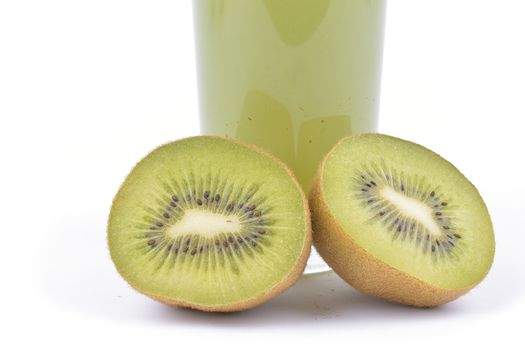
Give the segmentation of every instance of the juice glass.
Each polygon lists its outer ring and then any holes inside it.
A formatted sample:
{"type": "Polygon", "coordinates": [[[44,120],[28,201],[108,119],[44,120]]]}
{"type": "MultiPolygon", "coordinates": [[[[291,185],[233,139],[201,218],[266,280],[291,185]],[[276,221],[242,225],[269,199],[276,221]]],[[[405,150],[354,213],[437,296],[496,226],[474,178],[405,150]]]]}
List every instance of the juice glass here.
{"type": "MultiPolygon", "coordinates": [[[[240,138],[266,149],[291,166],[304,189],[308,192],[320,160],[341,137],[357,132],[371,132],[376,130],[378,109],[386,0],[193,0],[197,61],[201,133],[240,138]]],[[[320,272],[328,269],[317,254],[313,252],[305,272],[320,272]]]]}

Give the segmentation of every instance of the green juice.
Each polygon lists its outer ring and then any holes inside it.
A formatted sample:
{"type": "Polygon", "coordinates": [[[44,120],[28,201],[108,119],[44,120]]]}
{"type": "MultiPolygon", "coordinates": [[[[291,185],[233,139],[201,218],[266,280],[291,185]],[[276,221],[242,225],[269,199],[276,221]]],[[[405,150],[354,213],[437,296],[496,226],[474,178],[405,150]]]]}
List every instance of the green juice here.
{"type": "Polygon", "coordinates": [[[194,0],[201,129],[204,134],[226,135],[240,138],[269,150],[292,167],[304,189],[308,191],[321,157],[341,138],[355,132],[376,131],[377,121],[385,0],[194,0]]]}
{"type": "Polygon", "coordinates": [[[194,0],[201,129],[203,133],[237,137],[266,148],[292,167],[304,189],[308,190],[320,159],[340,137],[356,132],[376,131],[377,121],[385,0],[194,0]]]}

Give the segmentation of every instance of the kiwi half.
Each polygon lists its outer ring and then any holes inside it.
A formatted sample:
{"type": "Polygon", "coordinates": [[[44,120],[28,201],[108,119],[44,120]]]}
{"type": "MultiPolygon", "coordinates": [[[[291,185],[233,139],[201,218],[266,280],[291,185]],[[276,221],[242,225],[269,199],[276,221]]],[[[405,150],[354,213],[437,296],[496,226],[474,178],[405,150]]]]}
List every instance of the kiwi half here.
{"type": "Polygon", "coordinates": [[[311,246],[311,231],[308,204],[299,184],[285,165],[265,152],[243,144],[222,138],[201,136],[180,140],[157,148],[135,166],[122,185],[113,202],[108,225],[108,240],[111,257],[122,277],[135,289],[161,302],[208,311],[237,311],[255,306],[277,295],[293,284],[304,270],[311,246]]]}
{"type": "Polygon", "coordinates": [[[495,245],[492,225],[487,208],[475,187],[450,163],[435,153],[417,144],[385,135],[365,134],[343,139],[331,150],[321,164],[310,197],[315,246],[322,257],[340,276],[356,289],[394,302],[421,307],[429,307],[442,304],[461,296],[482,280],[488,272],[493,261],[495,245]]]}

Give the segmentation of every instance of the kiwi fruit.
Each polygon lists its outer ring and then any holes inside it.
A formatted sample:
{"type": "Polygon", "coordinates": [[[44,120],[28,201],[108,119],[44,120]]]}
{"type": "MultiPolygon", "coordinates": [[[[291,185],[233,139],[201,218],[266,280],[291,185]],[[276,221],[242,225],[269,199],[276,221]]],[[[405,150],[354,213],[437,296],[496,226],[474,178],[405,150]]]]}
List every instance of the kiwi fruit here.
{"type": "Polygon", "coordinates": [[[167,304],[209,311],[236,311],[250,308],[262,303],[284,291],[300,277],[305,267],[311,245],[311,224],[307,200],[294,176],[285,164],[257,148],[224,138],[207,136],[198,136],[169,143],[154,150],[135,166],[120,188],[113,201],[108,224],[108,244],[111,257],[119,273],[133,288],[154,299],[167,304]]]}
{"type": "Polygon", "coordinates": [[[420,307],[431,307],[446,303],[466,293],[486,276],[493,262],[495,246],[492,223],[486,206],[476,188],[450,163],[435,153],[415,143],[384,135],[374,134],[362,134],[342,139],[326,156],[320,165],[310,196],[314,243],[319,253],[337,274],[357,290],[395,302],[420,307]]]}

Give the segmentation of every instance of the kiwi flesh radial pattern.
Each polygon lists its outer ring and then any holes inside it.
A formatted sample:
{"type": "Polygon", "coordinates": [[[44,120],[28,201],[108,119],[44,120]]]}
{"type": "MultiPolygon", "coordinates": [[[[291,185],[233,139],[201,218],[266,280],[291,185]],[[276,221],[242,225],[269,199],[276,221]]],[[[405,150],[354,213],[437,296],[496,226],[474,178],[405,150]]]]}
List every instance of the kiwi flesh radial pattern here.
{"type": "Polygon", "coordinates": [[[492,225],[487,208],[475,187],[450,163],[435,153],[417,144],[385,135],[363,134],[343,139],[331,150],[321,164],[310,197],[315,246],[320,254],[339,275],[358,290],[392,301],[413,306],[430,307],[445,303],[459,297],[481,281],[489,271],[493,260],[495,245],[492,225]]]}
{"type": "Polygon", "coordinates": [[[305,196],[290,170],[280,161],[254,147],[218,137],[201,136],[180,140],[157,148],[135,166],[122,185],[113,202],[108,225],[108,240],[111,257],[122,277],[135,289],[161,302],[208,311],[237,311],[255,306],[282,292],[296,281],[304,270],[311,246],[310,214],[305,196]]]}

